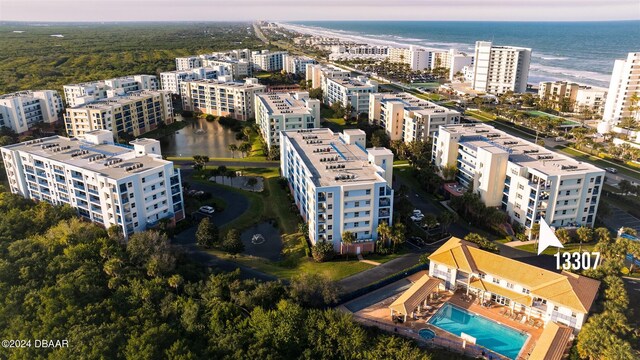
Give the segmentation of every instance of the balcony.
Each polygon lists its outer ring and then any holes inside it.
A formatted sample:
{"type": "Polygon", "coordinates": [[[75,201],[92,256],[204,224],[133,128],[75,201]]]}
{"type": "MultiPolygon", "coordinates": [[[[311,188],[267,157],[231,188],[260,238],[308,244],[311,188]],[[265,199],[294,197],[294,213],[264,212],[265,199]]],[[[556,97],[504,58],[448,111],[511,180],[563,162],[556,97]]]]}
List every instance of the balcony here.
{"type": "Polygon", "coordinates": [[[391,205],[391,200],[388,198],[380,198],[379,201],[379,206],[382,207],[387,207],[391,205]]]}
{"type": "Polygon", "coordinates": [[[80,180],[84,180],[84,179],[81,173],[73,172],[71,174],[72,178],[80,180]]]}
{"type": "Polygon", "coordinates": [[[390,210],[388,209],[380,209],[379,212],[378,217],[389,217],[390,215],[390,210]]]}

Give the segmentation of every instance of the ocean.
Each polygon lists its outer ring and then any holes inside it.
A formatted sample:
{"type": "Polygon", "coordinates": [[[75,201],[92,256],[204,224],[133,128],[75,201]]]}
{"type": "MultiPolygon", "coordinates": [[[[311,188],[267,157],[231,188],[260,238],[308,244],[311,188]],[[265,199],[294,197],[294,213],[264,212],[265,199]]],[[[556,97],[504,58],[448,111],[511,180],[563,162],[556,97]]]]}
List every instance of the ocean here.
{"type": "Polygon", "coordinates": [[[473,53],[475,41],[488,40],[498,45],[508,45],[532,48],[532,58],[528,83],[536,84],[541,81],[556,80],[566,80],[595,86],[608,87],[615,59],[626,58],[627,53],[640,51],[640,21],[594,22],[456,22],[452,21],[434,22],[412,21],[306,21],[304,22],[288,22],[283,25],[308,33],[345,38],[368,43],[401,46],[416,45],[430,48],[443,49],[455,48],[462,52],[473,53]]]}

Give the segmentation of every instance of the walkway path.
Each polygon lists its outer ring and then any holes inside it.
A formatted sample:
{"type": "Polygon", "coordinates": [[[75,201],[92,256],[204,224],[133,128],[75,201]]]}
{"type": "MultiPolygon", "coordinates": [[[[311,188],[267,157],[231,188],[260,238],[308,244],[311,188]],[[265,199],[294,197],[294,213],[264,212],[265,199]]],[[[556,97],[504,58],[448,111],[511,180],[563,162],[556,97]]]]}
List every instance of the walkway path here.
{"type": "Polygon", "coordinates": [[[409,268],[418,264],[421,253],[413,252],[401,256],[395,259],[385,263],[343,279],[337,282],[337,284],[342,293],[348,293],[364,287],[383,279],[409,268]]]}
{"type": "MultiPolygon", "coordinates": [[[[280,167],[280,163],[272,161],[239,161],[231,159],[227,160],[212,160],[206,163],[206,165],[211,166],[244,167],[261,168],[276,168],[280,167]]],[[[176,166],[178,166],[184,169],[192,168],[193,160],[172,160],[176,166]]]]}
{"type": "Polygon", "coordinates": [[[502,244],[509,247],[517,247],[525,245],[534,244],[538,241],[537,240],[523,241],[515,240],[517,241],[512,241],[502,244]]]}
{"type": "Polygon", "coordinates": [[[382,264],[380,263],[375,261],[369,260],[363,259],[365,258],[361,255],[363,254],[358,254],[357,259],[361,262],[375,266],[378,266],[382,264]]]}

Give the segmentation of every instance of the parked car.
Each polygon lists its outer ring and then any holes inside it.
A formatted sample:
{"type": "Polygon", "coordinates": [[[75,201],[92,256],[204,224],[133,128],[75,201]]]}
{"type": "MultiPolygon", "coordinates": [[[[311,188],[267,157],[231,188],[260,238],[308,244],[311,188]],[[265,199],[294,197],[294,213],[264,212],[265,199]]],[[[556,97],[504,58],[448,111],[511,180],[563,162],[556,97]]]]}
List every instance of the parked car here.
{"type": "Polygon", "coordinates": [[[199,209],[200,212],[207,214],[211,214],[215,213],[215,209],[211,206],[201,206],[199,209]]]}
{"type": "Polygon", "coordinates": [[[416,209],[413,210],[413,215],[418,215],[416,216],[423,215],[421,211],[422,210],[416,209]]]}
{"type": "Polygon", "coordinates": [[[409,241],[419,246],[421,246],[425,244],[424,240],[422,238],[415,236],[408,238],[409,241]]]}
{"type": "Polygon", "coordinates": [[[616,174],[618,172],[617,169],[610,167],[606,168],[605,167],[605,171],[610,172],[608,173],[616,174]]]}
{"type": "Polygon", "coordinates": [[[424,219],[424,215],[423,214],[415,215],[415,214],[411,216],[410,219],[415,222],[419,222],[423,220],[424,219]]]}
{"type": "Polygon", "coordinates": [[[187,194],[190,196],[194,196],[196,194],[197,190],[192,190],[194,189],[190,190],[189,190],[187,194]]]}

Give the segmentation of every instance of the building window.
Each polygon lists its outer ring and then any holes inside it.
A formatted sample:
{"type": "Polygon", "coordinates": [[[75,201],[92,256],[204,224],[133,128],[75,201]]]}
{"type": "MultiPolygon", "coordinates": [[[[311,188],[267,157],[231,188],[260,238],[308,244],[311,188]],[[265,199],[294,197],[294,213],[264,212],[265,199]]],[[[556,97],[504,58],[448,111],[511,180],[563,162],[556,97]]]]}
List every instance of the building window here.
{"type": "Polygon", "coordinates": [[[522,291],[522,293],[526,294],[530,294],[530,290],[526,288],[523,288],[522,291]]]}
{"type": "Polygon", "coordinates": [[[514,284],[512,283],[507,282],[506,286],[508,289],[512,289],[514,288],[514,284]]]}
{"type": "Polygon", "coordinates": [[[328,220],[332,220],[332,215],[330,215],[332,214],[328,215],[328,220]]]}
{"type": "Polygon", "coordinates": [[[332,198],[333,193],[328,193],[327,197],[330,198],[332,198]]]}
{"type": "Polygon", "coordinates": [[[558,306],[554,306],[553,310],[556,311],[558,311],[559,310],[558,306]]]}
{"type": "Polygon", "coordinates": [[[500,283],[500,279],[494,277],[492,280],[493,283],[498,284],[500,283]]]}
{"type": "Polygon", "coordinates": [[[349,191],[345,191],[344,193],[345,197],[348,197],[349,195],[349,191]]]}
{"type": "Polygon", "coordinates": [[[355,201],[354,205],[355,207],[359,207],[360,206],[360,202],[359,201],[355,201]]]}
{"type": "Polygon", "coordinates": [[[329,210],[333,209],[332,208],[332,204],[329,204],[328,207],[329,210]]]}

